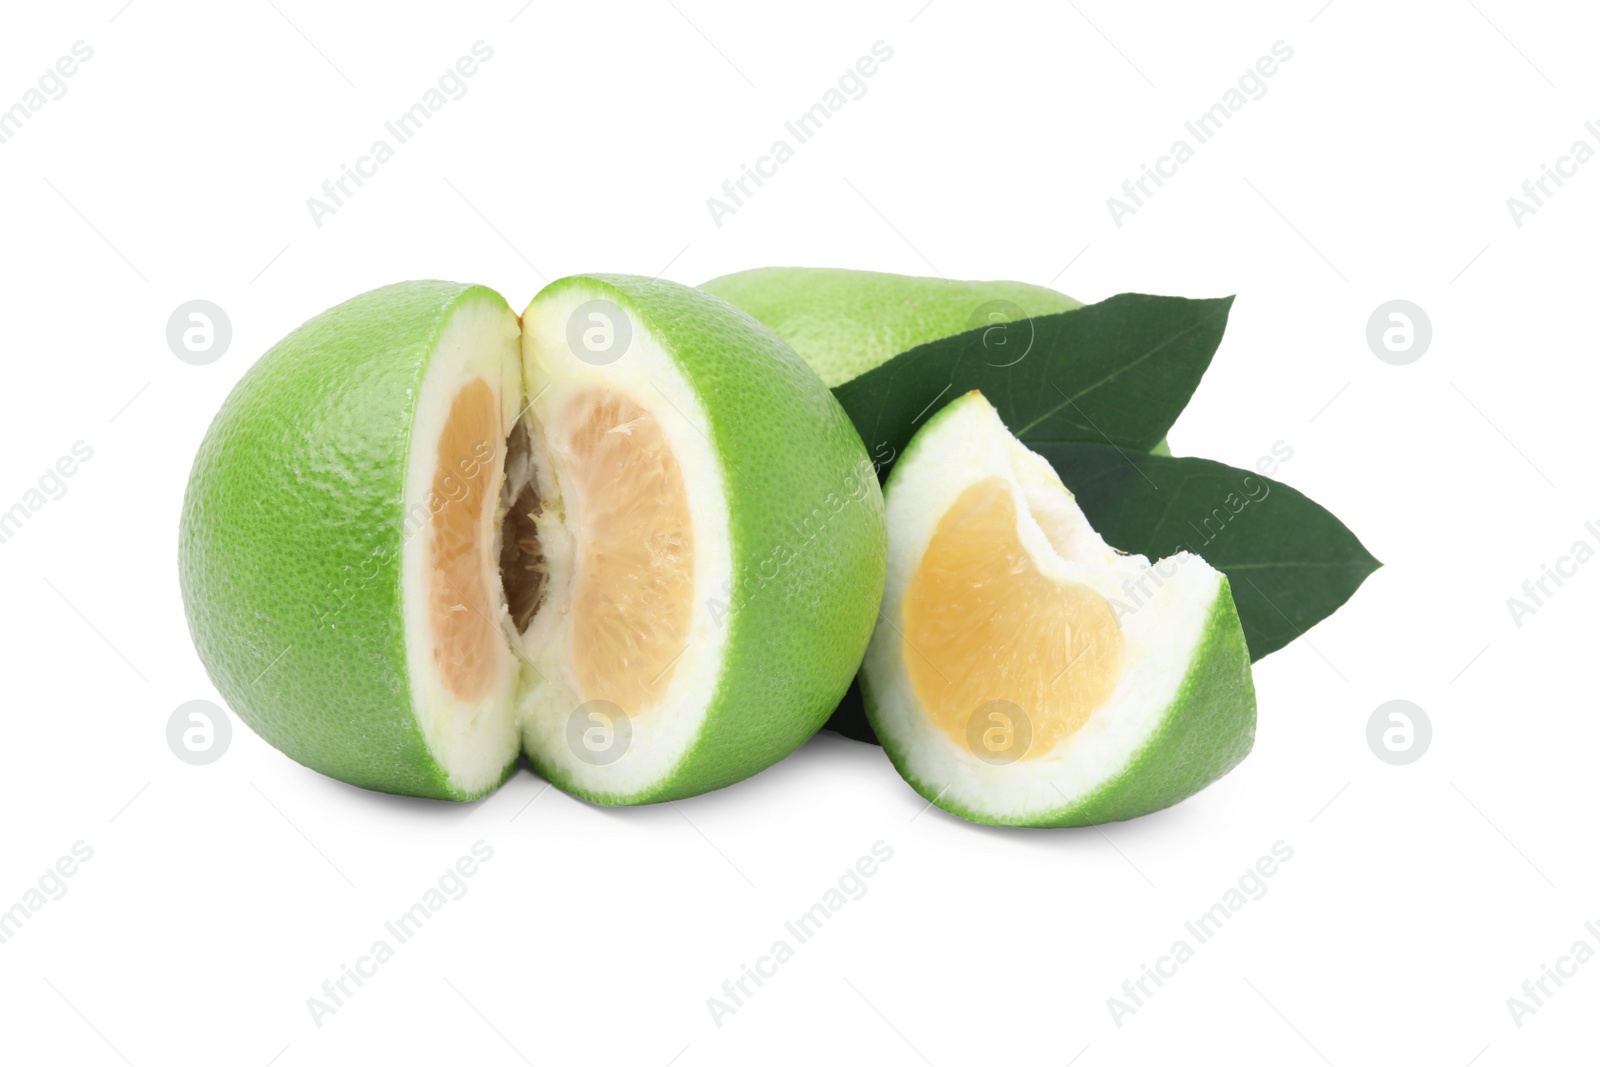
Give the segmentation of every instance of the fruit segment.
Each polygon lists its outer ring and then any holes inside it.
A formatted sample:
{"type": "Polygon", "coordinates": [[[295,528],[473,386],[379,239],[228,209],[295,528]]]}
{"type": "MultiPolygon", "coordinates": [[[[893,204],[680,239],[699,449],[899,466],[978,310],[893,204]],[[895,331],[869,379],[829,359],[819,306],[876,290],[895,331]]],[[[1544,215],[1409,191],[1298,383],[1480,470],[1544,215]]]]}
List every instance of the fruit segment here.
{"type": "Polygon", "coordinates": [[[1176,803],[1224,774],[1248,753],[1254,736],[1255,706],[1247,651],[1225,577],[1185,552],[1155,563],[1116,551],[1095,533],[1048,463],[1011,436],[988,401],[975,391],[952,402],[930,419],[912,440],[886,485],[889,556],[883,614],[862,666],[862,687],[867,716],[899,772],[930,802],[973,821],[1018,826],[1083,825],[1128,818],[1176,803]]]}

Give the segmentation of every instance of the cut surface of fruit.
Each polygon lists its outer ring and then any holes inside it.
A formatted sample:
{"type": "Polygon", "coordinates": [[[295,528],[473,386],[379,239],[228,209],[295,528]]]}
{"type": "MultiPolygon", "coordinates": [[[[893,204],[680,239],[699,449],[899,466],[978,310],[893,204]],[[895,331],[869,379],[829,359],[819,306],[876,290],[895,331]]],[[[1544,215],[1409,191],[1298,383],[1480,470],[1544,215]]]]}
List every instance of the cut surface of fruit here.
{"type": "Polygon", "coordinates": [[[890,476],[887,493],[890,551],[883,615],[862,667],[866,713],[892,761],[914,788],[936,805],[976,822],[1029,826],[1082,825],[1133,817],[1177,802],[1225,773],[1249,752],[1254,732],[1254,697],[1247,652],[1224,576],[1186,552],[1155,563],[1115,551],[1095,533],[1049,465],[1011,436],[988,401],[973,392],[950,403],[920,430],[890,476]]]}
{"type": "Polygon", "coordinates": [[[455,395],[440,440],[431,493],[443,503],[428,525],[429,606],[435,662],[445,686],[454,697],[464,700],[480,699],[491,688],[502,648],[499,631],[492,621],[492,589],[485,581],[485,561],[490,545],[490,492],[495,475],[500,416],[493,388],[481,378],[473,378],[455,395]]]}
{"type": "Polygon", "coordinates": [[[570,277],[545,288],[520,321],[491,290],[440,282],[403,283],[360,296],[307,322],[259,361],[230,395],[201,445],[186,495],[180,545],[180,579],[195,646],[231,708],[262,737],[305,765],[368,789],[468,800],[494,790],[522,752],[559,787],[606,804],[676,799],[740,780],[789,754],[824,722],[856,670],[876,616],[887,547],[878,479],[848,418],[814,373],[774,335],[724,302],[694,289],[637,277],[570,277]]]}
{"type": "Polygon", "coordinates": [[[1081,302],[1045,287],[1010,281],[962,281],[833,268],[774,267],[748,270],[711,279],[700,287],[734,304],[774,331],[808,362],[831,389],[916,346],[970,330],[1080,308],[1081,302]]]}
{"type": "Polygon", "coordinates": [[[404,518],[398,530],[385,532],[386,539],[398,537],[402,571],[400,618],[404,620],[410,692],[426,743],[455,794],[476,797],[500,784],[514,763],[517,748],[512,657],[501,634],[502,591],[496,574],[499,500],[506,456],[504,425],[516,410],[521,391],[517,319],[503,301],[482,289],[473,298],[461,300],[439,333],[419,384],[411,425],[404,518]]]}
{"type": "Polygon", "coordinates": [[[674,666],[689,640],[693,609],[694,533],[683,473],[657,417],[629,397],[591,387],[572,398],[563,417],[566,430],[568,520],[579,555],[574,568],[571,656],[580,693],[629,708],[646,709],[661,699],[674,666]]]}
{"type": "Polygon", "coordinates": [[[1034,759],[1080,728],[1116,687],[1126,653],[1121,628],[1107,598],[1081,582],[1055,580],[1040,571],[1021,543],[1011,486],[1004,478],[989,477],[969,485],[940,520],[905,593],[902,651],[916,696],[934,722],[957,743],[965,743],[967,723],[975,709],[996,698],[1030,710],[1032,742],[1019,758],[1034,759]],[[1004,649],[1004,658],[996,660],[995,649],[1004,649]]]}

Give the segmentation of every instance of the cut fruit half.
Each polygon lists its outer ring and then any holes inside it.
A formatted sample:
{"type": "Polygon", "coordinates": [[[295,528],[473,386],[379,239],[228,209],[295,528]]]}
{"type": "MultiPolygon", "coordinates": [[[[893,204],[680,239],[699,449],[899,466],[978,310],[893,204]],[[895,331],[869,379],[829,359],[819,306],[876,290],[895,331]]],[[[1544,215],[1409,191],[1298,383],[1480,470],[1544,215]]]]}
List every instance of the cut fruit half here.
{"type": "Polygon", "coordinates": [[[534,473],[541,505],[534,519],[547,570],[545,600],[517,639],[530,675],[520,711],[525,752],[539,772],[568,791],[609,803],[687,795],[735,781],[789,753],[820,727],[848,685],[875,619],[886,549],[875,473],[848,418],[810,370],[777,338],[728,304],[686,287],[641,279],[573,278],[545,288],[523,315],[524,374],[535,448],[534,473]]]}
{"type": "Polygon", "coordinates": [[[859,437],[827,389],[783,342],[731,306],[696,290],[637,277],[572,277],[546,287],[519,320],[492,291],[444,283],[408,283],[369,293],[309,321],[260,361],[233,392],[202,444],[186,497],[180,561],[185,602],[197,647],[225,699],[258,733],[302,764],[376,790],[461,799],[484,795],[507,777],[520,749],[557,786],[602,803],[637,803],[689,796],[751,775],[797,748],[825,721],[855,672],[876,616],[886,552],[881,493],[859,437]]]}
{"type": "Polygon", "coordinates": [[[1249,753],[1254,734],[1255,702],[1247,649],[1225,578],[1198,557],[1183,552],[1155,563],[1116,551],[1095,533],[1047,462],[1014,439],[988,401],[975,391],[948,404],[919,431],[889,478],[886,496],[891,548],[882,617],[863,664],[862,685],[868,718],[896,768],[920,794],[946,810],[979,823],[1028,826],[1086,825],[1129,818],[1174,804],[1223,775],[1249,753]]]}
{"type": "Polygon", "coordinates": [[[297,761],[345,782],[390,792],[464,799],[488,793],[510,773],[519,753],[509,649],[495,636],[499,587],[484,566],[497,545],[496,506],[504,448],[500,427],[516,412],[521,389],[518,320],[497,293],[449,282],[411,282],[367,292],[312,319],[273,347],[238,382],[200,444],[185,496],[180,532],[180,581],[191,634],[210,675],[231,708],[262,737],[297,761]]]}

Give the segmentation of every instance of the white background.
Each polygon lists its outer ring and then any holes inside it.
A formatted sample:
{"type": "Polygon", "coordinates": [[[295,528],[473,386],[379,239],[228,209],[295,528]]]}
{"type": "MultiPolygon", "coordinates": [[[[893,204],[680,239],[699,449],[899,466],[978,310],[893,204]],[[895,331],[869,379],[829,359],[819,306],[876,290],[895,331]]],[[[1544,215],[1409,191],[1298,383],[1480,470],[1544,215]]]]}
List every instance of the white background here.
{"type": "Polygon", "coordinates": [[[1600,920],[1600,868],[1594,853],[1596,563],[1517,628],[1505,602],[1600,519],[1593,469],[1595,247],[1600,162],[1590,163],[1519,229],[1505,203],[1600,118],[1593,13],[1576,4],[1346,0],[1216,5],[822,0],[783,6],[701,0],[594,5],[514,0],[426,5],[104,0],[9,6],[0,40],[0,108],[12,104],[78,39],[95,54],[0,152],[6,345],[0,511],[16,502],[80,439],[94,455],[0,552],[7,696],[0,909],[18,901],[80,839],[94,855],[0,952],[0,1057],[9,1062],[291,1065],[359,1062],[1081,1064],[1164,1062],[1513,1064],[1591,1057],[1600,963],[1586,965],[1518,1028],[1505,1002],[1600,920]],[[1121,291],[1238,297],[1223,348],[1172,438],[1176,451],[1248,466],[1281,439],[1295,451],[1279,475],[1340,515],[1386,565],[1335,618],[1256,667],[1261,719],[1255,752],[1227,778],[1172,810],[1096,832],[980,829],[925,807],[877,750],[827,734],[753,781],[672,807],[603,811],[547,790],[526,770],[490,799],[462,807],[368,794],[301,769],[239,725],[221,761],[192,768],[168,751],[164,724],[182,701],[218,698],[189,644],[175,575],[177,516],[190,462],[213,411],[257,355],[307,317],[364,289],[412,276],[484,281],[519,307],[547,280],[587,269],[657,274],[688,282],[763,264],[827,265],[1048,283],[1090,302],[1121,291]],[[314,226],[305,202],[481,38],[494,59],[341,210],[314,226]],[[719,1029],[705,1005],[879,839],[895,851],[856,900],[719,1029]],[[306,1004],[479,839],[495,850],[468,888],[319,1028],[306,1004]],[[1137,214],[1114,226],[1105,203],[1281,39],[1294,58],[1137,214]],[[737,213],[715,226],[705,203],[881,39],[894,58],[737,213]],[[1294,858],[1137,1013],[1114,1024],[1107,1003],[1280,839],[1294,858]],[[1363,336],[1372,309],[1394,297],[1418,302],[1433,320],[1433,346],[1409,367],[1380,363],[1363,336]],[[221,304],[233,322],[232,348],[209,367],[182,364],[165,344],[167,316],[196,297],[221,304]],[[1433,720],[1432,748],[1409,767],[1380,763],[1364,739],[1376,705],[1415,700],[1433,720]]]}

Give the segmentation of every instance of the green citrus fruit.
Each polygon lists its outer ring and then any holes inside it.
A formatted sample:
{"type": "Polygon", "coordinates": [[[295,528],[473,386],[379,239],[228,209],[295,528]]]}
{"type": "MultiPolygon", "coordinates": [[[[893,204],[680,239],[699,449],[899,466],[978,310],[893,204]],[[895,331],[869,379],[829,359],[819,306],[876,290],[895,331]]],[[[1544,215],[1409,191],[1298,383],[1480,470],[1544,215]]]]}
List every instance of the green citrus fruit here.
{"type": "Polygon", "coordinates": [[[1009,281],[959,281],[844,269],[775,267],[754,269],[718,277],[700,287],[743,309],[783,338],[812,366],[831,389],[918,345],[990,325],[1078,309],[1082,303],[1045,287],[1009,281]]]}
{"type": "Polygon", "coordinates": [[[785,756],[820,727],[851,679],[874,621],[886,562],[882,502],[864,447],[829,391],[780,339],[723,301],[680,285],[625,276],[583,276],[552,283],[519,319],[492,290],[443,282],[407,282],[365,294],[313,318],[266,354],[236,386],[203,440],[188,486],[181,527],[180,574],[189,625],[202,659],[228,704],[261,736],[304,765],[368,789],[467,800],[493,790],[513,769],[519,749],[557,786],[605,804],[679,799],[740,780],[785,756]]]}
{"type": "Polygon", "coordinates": [[[1186,552],[1154,563],[1113,549],[1095,533],[1048,463],[1011,436],[988,401],[975,391],[950,403],[919,430],[890,476],[886,491],[890,540],[883,617],[863,662],[862,685],[868,719],[897,769],[927,800],[971,821],[1000,825],[1072,826],[1126,819],[1174,804],[1223,775],[1249,753],[1254,737],[1255,701],[1248,652],[1225,576],[1186,552]]]}

